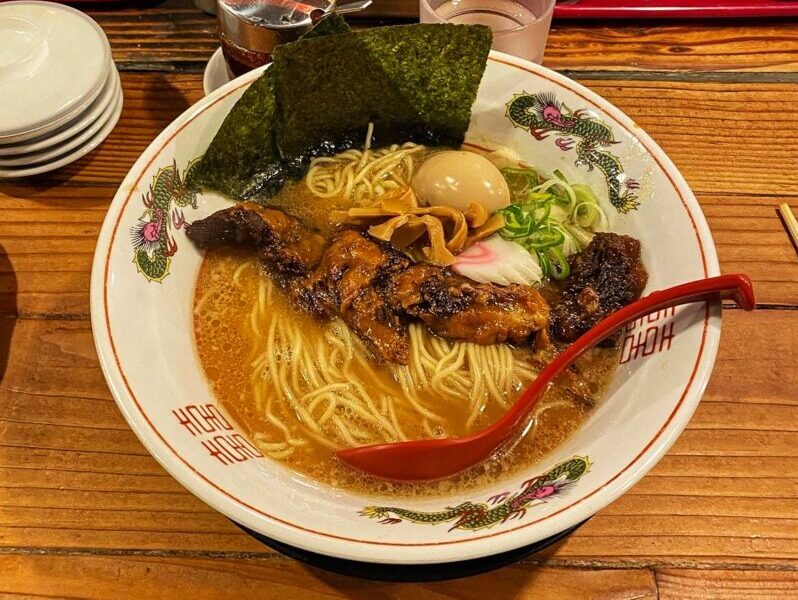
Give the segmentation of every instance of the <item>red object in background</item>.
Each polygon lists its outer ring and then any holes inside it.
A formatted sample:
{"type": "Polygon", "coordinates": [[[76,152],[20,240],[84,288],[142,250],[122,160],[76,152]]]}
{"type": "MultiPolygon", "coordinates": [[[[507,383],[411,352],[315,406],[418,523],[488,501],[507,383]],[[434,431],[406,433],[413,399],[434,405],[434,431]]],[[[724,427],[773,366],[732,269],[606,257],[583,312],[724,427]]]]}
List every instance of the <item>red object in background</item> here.
{"type": "Polygon", "coordinates": [[[798,16],[798,0],[577,0],[562,0],[557,3],[554,13],[554,19],[621,19],[625,18],[646,19],[727,18],[781,16],[798,16]]]}
{"type": "MultiPolygon", "coordinates": [[[[657,19],[726,18],[798,16],[798,0],[559,0],[554,11],[555,19],[657,19]]],[[[97,4],[120,4],[127,0],[49,0],[56,2],[74,5],[97,4]]]]}

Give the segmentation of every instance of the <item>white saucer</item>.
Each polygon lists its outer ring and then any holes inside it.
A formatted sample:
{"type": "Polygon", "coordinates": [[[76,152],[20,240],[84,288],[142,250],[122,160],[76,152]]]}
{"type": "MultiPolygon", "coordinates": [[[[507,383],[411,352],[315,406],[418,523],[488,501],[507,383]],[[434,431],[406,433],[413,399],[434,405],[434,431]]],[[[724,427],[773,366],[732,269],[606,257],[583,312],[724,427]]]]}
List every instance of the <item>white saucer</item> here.
{"type": "Polygon", "coordinates": [[[71,138],[83,131],[95,122],[113,103],[114,95],[119,84],[119,76],[113,62],[111,62],[105,83],[99,95],[86,110],[74,119],[55,130],[42,136],[17,144],[0,144],[0,157],[15,157],[19,155],[42,151],[71,138]]]}
{"type": "Polygon", "coordinates": [[[111,78],[113,84],[111,88],[113,95],[101,114],[83,130],[63,143],[48,147],[41,151],[16,155],[11,158],[0,157],[0,167],[13,167],[35,165],[57,158],[89,141],[108,121],[116,110],[122,92],[118,74],[115,72],[111,78]]]}
{"type": "Polygon", "coordinates": [[[94,20],[75,9],[55,3],[20,0],[0,4],[0,84],[0,143],[15,143],[38,137],[69,122],[86,109],[100,93],[106,80],[111,59],[110,47],[104,32],[94,20]]]}
{"type": "Polygon", "coordinates": [[[6,168],[0,168],[0,178],[13,178],[31,176],[55,170],[71,163],[89,153],[105,140],[117,123],[121,114],[123,105],[123,95],[120,88],[118,100],[110,117],[101,128],[83,145],[74,150],[51,161],[30,166],[16,168],[12,167],[6,168]]]}
{"type": "Polygon", "coordinates": [[[203,79],[203,87],[205,95],[209,94],[236,77],[229,69],[220,46],[213,54],[206,66],[203,79]]]}

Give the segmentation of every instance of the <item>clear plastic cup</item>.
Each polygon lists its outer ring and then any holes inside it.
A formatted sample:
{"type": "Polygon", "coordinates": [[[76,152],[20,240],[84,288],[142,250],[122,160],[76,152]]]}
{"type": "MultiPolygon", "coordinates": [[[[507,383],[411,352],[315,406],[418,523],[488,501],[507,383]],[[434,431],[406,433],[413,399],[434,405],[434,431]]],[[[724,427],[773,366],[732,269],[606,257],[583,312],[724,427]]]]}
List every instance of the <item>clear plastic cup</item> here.
{"type": "Polygon", "coordinates": [[[419,12],[421,23],[441,23],[480,24],[489,26],[493,32],[493,49],[504,52],[538,63],[542,61],[555,3],[555,0],[420,0],[419,12]]]}

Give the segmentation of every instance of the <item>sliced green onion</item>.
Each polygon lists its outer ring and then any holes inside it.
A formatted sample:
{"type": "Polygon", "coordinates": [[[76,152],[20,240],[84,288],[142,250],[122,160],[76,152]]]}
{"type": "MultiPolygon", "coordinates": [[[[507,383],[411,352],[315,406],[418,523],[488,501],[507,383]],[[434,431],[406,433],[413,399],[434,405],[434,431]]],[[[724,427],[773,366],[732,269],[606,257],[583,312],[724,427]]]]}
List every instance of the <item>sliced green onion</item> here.
{"type": "Polygon", "coordinates": [[[572,188],[575,194],[577,202],[589,202],[598,205],[599,202],[590,187],[584,184],[573,184],[572,188]]]}
{"type": "Polygon", "coordinates": [[[512,196],[514,197],[522,195],[528,190],[536,185],[540,182],[540,177],[538,173],[532,169],[528,168],[520,168],[506,167],[500,170],[508,184],[512,196]]]}
{"type": "Polygon", "coordinates": [[[582,202],[574,206],[572,215],[572,219],[575,224],[584,228],[597,227],[595,226],[603,227],[607,220],[606,214],[597,204],[586,202],[582,202]],[[582,214],[580,217],[580,211],[582,214]]]}
{"type": "Polygon", "coordinates": [[[545,253],[535,253],[537,257],[544,277],[550,277],[551,267],[550,261],[545,253]]]}
{"type": "Polygon", "coordinates": [[[565,191],[569,204],[572,205],[576,202],[576,196],[574,191],[568,183],[557,178],[550,178],[532,189],[533,192],[541,192],[546,191],[553,187],[559,188],[565,191]]]}
{"type": "Polygon", "coordinates": [[[557,229],[563,233],[564,241],[561,247],[561,250],[566,257],[570,256],[570,255],[580,251],[582,247],[578,241],[564,224],[558,224],[557,229]]]}
{"type": "Polygon", "coordinates": [[[565,222],[569,220],[571,216],[571,212],[565,207],[561,206],[557,204],[553,204],[551,210],[549,217],[551,221],[555,221],[559,223],[565,222]]]}
{"type": "Polygon", "coordinates": [[[594,234],[590,231],[572,224],[564,224],[565,229],[570,233],[572,237],[576,242],[580,249],[586,247],[592,240],[594,234]]]}
{"type": "Polygon", "coordinates": [[[539,203],[534,207],[530,213],[536,225],[541,226],[548,220],[551,212],[551,202],[546,202],[544,203],[539,203]]]}
{"type": "Polygon", "coordinates": [[[549,260],[550,271],[549,276],[556,280],[561,281],[567,279],[570,274],[570,267],[567,259],[559,249],[555,248],[550,248],[545,253],[549,255],[550,261],[549,260]]]}
{"type": "Polygon", "coordinates": [[[547,192],[527,192],[526,195],[525,200],[527,203],[538,200],[550,200],[554,198],[554,196],[547,192]]]}
{"type": "Polygon", "coordinates": [[[581,250],[590,243],[596,230],[607,226],[608,219],[597,198],[589,186],[582,184],[570,184],[562,172],[556,169],[548,180],[532,168],[516,168],[508,167],[501,170],[510,187],[513,203],[500,211],[505,218],[505,226],[498,232],[502,237],[522,245],[539,263],[544,276],[557,280],[563,280],[570,276],[570,268],[567,257],[581,250]]]}
{"type": "Polygon", "coordinates": [[[559,229],[539,229],[530,235],[523,241],[523,245],[529,249],[539,250],[561,246],[565,239],[563,234],[559,229]]]}

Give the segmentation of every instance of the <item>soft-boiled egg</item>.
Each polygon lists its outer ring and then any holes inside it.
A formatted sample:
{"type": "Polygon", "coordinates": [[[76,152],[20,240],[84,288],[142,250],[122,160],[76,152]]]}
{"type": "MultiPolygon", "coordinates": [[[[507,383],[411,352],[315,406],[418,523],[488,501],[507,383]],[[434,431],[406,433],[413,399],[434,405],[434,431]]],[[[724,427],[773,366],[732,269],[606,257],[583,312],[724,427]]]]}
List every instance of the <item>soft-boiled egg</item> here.
{"type": "Polygon", "coordinates": [[[471,202],[479,202],[491,213],[508,205],[510,201],[510,192],[507,184],[499,169],[485,157],[469,151],[442,151],[431,156],[422,163],[414,177],[411,186],[421,203],[428,205],[442,205],[465,211],[471,202]]]}

